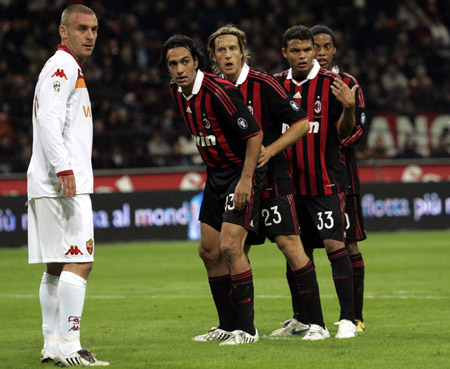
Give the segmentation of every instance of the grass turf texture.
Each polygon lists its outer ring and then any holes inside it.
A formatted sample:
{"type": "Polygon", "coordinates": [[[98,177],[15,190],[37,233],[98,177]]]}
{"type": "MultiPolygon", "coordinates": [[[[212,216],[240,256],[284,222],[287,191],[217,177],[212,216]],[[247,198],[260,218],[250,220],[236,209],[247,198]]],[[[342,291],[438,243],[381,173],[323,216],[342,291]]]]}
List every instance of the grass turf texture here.
{"type": "MultiPolygon", "coordinates": [[[[323,250],[316,250],[315,259],[325,321],[333,338],[324,341],[306,342],[297,338],[276,340],[267,338],[271,331],[279,327],[279,322],[291,316],[290,298],[285,278],[285,261],[276,246],[269,244],[253,248],[250,253],[255,285],[255,322],[262,340],[255,344],[236,346],[220,346],[215,342],[195,342],[190,339],[218,323],[204,269],[194,242],[147,242],[97,245],[95,266],[89,282],[82,324],[82,343],[102,360],[110,361],[112,368],[136,369],[143,368],[197,369],[248,368],[268,369],[295,368],[450,368],[450,344],[448,329],[450,325],[450,267],[450,231],[419,232],[373,233],[360,245],[366,265],[364,316],[368,329],[353,339],[333,339],[337,329],[333,324],[339,318],[339,308],[331,276],[331,268],[323,250]]],[[[27,249],[15,249],[0,249],[0,368],[10,369],[45,368],[53,365],[38,363],[42,344],[38,291],[43,265],[27,265],[27,249]]]]}

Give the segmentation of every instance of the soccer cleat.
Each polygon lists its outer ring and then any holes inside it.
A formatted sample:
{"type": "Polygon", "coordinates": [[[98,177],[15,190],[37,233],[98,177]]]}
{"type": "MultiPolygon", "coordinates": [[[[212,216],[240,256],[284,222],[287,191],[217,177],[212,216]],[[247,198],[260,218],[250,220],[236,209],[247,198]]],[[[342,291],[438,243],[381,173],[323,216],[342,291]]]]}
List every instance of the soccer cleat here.
{"type": "Polygon", "coordinates": [[[336,333],[335,338],[352,338],[356,336],[357,332],[355,324],[351,321],[346,319],[343,319],[338,322],[334,324],[339,326],[337,334],[336,333]]]}
{"type": "Polygon", "coordinates": [[[45,349],[42,349],[41,351],[40,362],[42,363],[53,362],[55,358],[56,355],[52,353],[45,349]]]}
{"type": "Polygon", "coordinates": [[[94,355],[87,349],[82,349],[76,352],[67,355],[63,355],[59,354],[55,357],[54,361],[55,365],[60,367],[81,366],[110,366],[109,362],[101,361],[96,359],[94,355]]]}
{"type": "Polygon", "coordinates": [[[197,336],[192,339],[195,341],[203,342],[210,341],[223,341],[231,337],[232,333],[233,332],[226,331],[216,327],[212,327],[207,333],[200,335],[197,336]]]}
{"type": "Polygon", "coordinates": [[[366,330],[366,326],[364,322],[358,319],[355,319],[356,323],[356,330],[359,334],[360,333],[366,330]]]}
{"type": "Polygon", "coordinates": [[[251,335],[248,333],[244,331],[240,330],[235,330],[229,338],[223,342],[222,342],[218,345],[236,345],[252,343],[257,342],[259,341],[259,337],[258,332],[256,329],[255,335],[251,335]]]}
{"type": "Polygon", "coordinates": [[[321,340],[329,338],[330,336],[328,329],[326,327],[324,328],[319,325],[315,324],[311,324],[309,331],[302,339],[303,340],[321,340]]]}
{"type": "Polygon", "coordinates": [[[270,335],[270,336],[275,337],[290,336],[295,335],[305,335],[309,332],[310,326],[306,324],[300,322],[294,318],[291,318],[281,323],[284,325],[283,327],[273,331],[270,335]]]}

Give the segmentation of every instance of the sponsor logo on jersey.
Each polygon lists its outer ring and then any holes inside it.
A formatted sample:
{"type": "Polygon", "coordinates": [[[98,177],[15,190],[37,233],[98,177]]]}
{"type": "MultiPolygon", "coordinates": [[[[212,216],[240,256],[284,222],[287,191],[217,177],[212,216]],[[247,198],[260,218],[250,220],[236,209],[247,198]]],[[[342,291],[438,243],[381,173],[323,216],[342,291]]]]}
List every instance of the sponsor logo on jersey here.
{"type": "Polygon", "coordinates": [[[302,97],[302,96],[298,90],[294,95],[293,98],[297,99],[301,99],[302,97]]]}
{"type": "Polygon", "coordinates": [[[73,255],[75,256],[81,254],[79,255],[84,255],[81,250],[79,250],[78,246],[74,245],[76,246],[71,245],[69,249],[65,254],[66,255],[73,255]]]}
{"type": "Polygon", "coordinates": [[[86,242],[86,248],[90,255],[92,255],[94,247],[94,243],[92,239],[90,239],[90,240],[86,242]]]}
{"type": "Polygon", "coordinates": [[[292,100],[291,99],[290,104],[293,110],[297,111],[301,110],[300,109],[299,105],[294,101],[292,100]]]}
{"type": "Polygon", "coordinates": [[[308,133],[312,133],[314,134],[318,133],[320,125],[318,121],[315,121],[311,122],[310,120],[309,125],[310,123],[310,129],[308,133]]]}
{"type": "Polygon", "coordinates": [[[63,69],[57,69],[57,71],[50,77],[54,77],[57,76],[55,77],[66,78],[64,79],[68,80],[65,74],[63,69]]]}
{"type": "Polygon", "coordinates": [[[54,82],[53,85],[53,89],[55,92],[59,92],[61,88],[61,84],[58,80],[54,82]]]}
{"type": "Polygon", "coordinates": [[[216,144],[216,136],[212,135],[205,136],[201,133],[197,136],[192,135],[192,137],[197,146],[207,147],[210,146],[215,146],[216,144]]]}
{"type": "Polygon", "coordinates": [[[188,113],[192,113],[192,111],[190,107],[189,106],[186,108],[186,112],[188,113]]]}
{"type": "Polygon", "coordinates": [[[314,104],[314,111],[317,115],[318,114],[320,113],[322,109],[322,105],[320,101],[318,100],[316,100],[314,104]]]}
{"type": "Polygon", "coordinates": [[[248,128],[248,124],[246,120],[243,118],[238,118],[237,120],[238,126],[242,129],[246,129],[248,128]]]}
{"type": "Polygon", "coordinates": [[[206,129],[210,129],[211,127],[210,121],[206,118],[203,118],[203,122],[204,126],[206,129]]]}

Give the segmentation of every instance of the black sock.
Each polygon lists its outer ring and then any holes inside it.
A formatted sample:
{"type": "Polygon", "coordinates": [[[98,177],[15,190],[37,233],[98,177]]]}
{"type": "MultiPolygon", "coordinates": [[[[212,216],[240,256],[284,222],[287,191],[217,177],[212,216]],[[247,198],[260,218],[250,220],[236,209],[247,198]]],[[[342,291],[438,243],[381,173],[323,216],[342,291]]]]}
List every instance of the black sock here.
{"type": "Polygon", "coordinates": [[[315,271],[315,267],[311,260],[307,265],[298,270],[292,272],[295,278],[301,305],[307,319],[302,318],[299,321],[306,324],[316,324],[325,328],[322,311],[319,290],[315,271]]]}
{"type": "Polygon", "coordinates": [[[365,270],[364,261],[361,253],[353,255],[349,255],[352,263],[353,271],[354,300],[355,318],[363,321],[363,317],[362,313],[363,307],[364,283],[364,276],[365,270]]]}
{"type": "Polygon", "coordinates": [[[353,280],[353,275],[352,266],[349,255],[345,248],[340,249],[327,254],[331,264],[333,277],[336,291],[339,300],[341,311],[340,316],[340,320],[345,319],[352,321],[355,319],[354,312],[353,280]]]}
{"type": "Polygon", "coordinates": [[[225,275],[223,276],[213,277],[209,277],[209,282],[211,291],[219,318],[219,328],[228,331],[232,331],[235,329],[234,314],[234,307],[233,300],[231,294],[231,275],[225,275]]]}
{"type": "Polygon", "coordinates": [[[308,325],[306,313],[302,310],[301,297],[299,293],[298,294],[298,289],[296,283],[295,277],[288,263],[287,264],[286,276],[291,295],[291,299],[293,311],[294,315],[292,316],[299,321],[308,325]]]}
{"type": "Polygon", "coordinates": [[[242,330],[252,335],[254,335],[256,331],[254,325],[254,292],[252,271],[250,268],[248,271],[235,275],[231,275],[232,295],[236,313],[235,319],[236,323],[236,329],[242,330]]]}

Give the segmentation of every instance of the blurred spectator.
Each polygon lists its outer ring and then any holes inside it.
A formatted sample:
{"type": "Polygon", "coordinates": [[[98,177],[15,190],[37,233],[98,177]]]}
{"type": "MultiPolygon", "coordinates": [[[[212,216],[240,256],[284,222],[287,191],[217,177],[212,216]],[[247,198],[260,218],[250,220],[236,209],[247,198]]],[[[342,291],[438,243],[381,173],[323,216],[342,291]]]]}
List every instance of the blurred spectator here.
{"type": "MultiPolygon", "coordinates": [[[[411,115],[424,112],[447,113],[450,105],[450,14],[447,0],[415,0],[387,1],[347,0],[328,2],[323,0],[287,1],[187,0],[181,3],[174,0],[134,0],[126,2],[100,0],[88,1],[96,12],[100,23],[97,51],[87,62],[83,70],[90,92],[94,119],[94,169],[168,165],[185,162],[184,158],[169,159],[174,151],[189,156],[189,162],[195,162],[198,155],[190,139],[182,136],[185,131],[183,120],[175,111],[168,90],[168,76],[161,75],[157,66],[162,44],[173,33],[184,33],[192,37],[201,45],[205,43],[207,36],[219,27],[229,22],[237,23],[246,33],[251,50],[251,61],[254,66],[272,73],[278,72],[286,67],[280,51],[282,34],[290,26],[301,23],[308,26],[323,22],[334,29],[341,54],[336,57],[343,70],[353,74],[362,86],[369,114],[392,112],[411,115]],[[153,133],[157,132],[170,149],[155,162],[147,147],[153,133]]],[[[60,12],[67,1],[0,1],[0,147],[2,171],[20,171],[24,166],[30,144],[22,139],[19,131],[31,138],[31,111],[36,75],[58,42],[57,32],[60,12]]]]}
{"type": "Polygon", "coordinates": [[[414,139],[412,138],[408,138],[405,144],[404,149],[396,154],[393,158],[396,159],[415,159],[424,158],[421,154],[416,151],[416,143],[414,139]]]}
{"type": "Polygon", "coordinates": [[[147,150],[150,156],[153,163],[157,166],[162,166],[166,165],[166,161],[167,161],[165,157],[172,153],[172,149],[170,145],[165,141],[160,131],[158,130],[152,133],[152,135],[150,140],[147,145],[147,150]]]}
{"type": "Polygon", "coordinates": [[[378,160],[389,159],[390,157],[388,154],[383,140],[382,137],[377,137],[375,143],[375,145],[371,148],[366,149],[366,154],[365,158],[368,159],[374,159],[378,160]]]}
{"type": "Polygon", "coordinates": [[[430,156],[430,158],[450,158],[450,153],[449,149],[450,147],[450,143],[448,137],[450,136],[447,134],[443,134],[440,138],[437,146],[430,156]]]}

